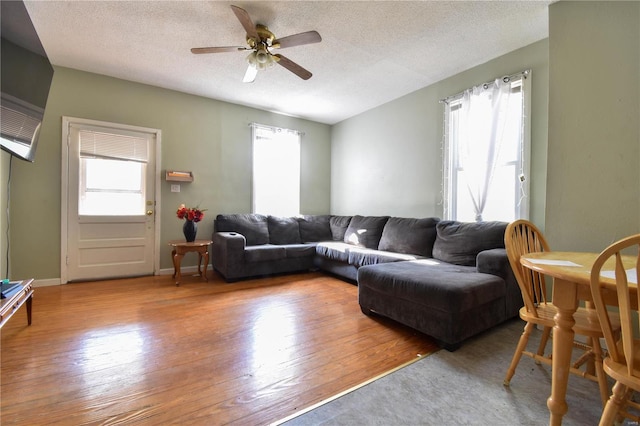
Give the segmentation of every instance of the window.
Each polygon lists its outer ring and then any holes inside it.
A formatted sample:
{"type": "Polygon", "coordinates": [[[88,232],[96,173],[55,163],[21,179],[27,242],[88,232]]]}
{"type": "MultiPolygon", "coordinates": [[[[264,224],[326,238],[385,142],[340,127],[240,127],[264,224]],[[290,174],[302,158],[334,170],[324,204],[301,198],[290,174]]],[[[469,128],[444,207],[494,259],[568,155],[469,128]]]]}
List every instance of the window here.
{"type": "Polygon", "coordinates": [[[145,136],[109,133],[89,130],[79,130],[80,144],[80,163],[78,211],[79,215],[104,215],[108,216],[131,215],[143,215],[145,211],[146,187],[145,179],[148,156],[148,142],[145,136]]]}
{"type": "Polygon", "coordinates": [[[530,70],[515,75],[502,78],[467,90],[460,94],[445,99],[444,170],[443,182],[444,218],[470,222],[495,220],[508,221],[528,217],[528,164],[529,160],[527,106],[530,81],[530,70]]]}
{"type": "Polygon", "coordinates": [[[299,214],[300,194],[300,133],[296,131],[254,124],[253,129],[253,212],[278,216],[293,216],[299,214]]]}

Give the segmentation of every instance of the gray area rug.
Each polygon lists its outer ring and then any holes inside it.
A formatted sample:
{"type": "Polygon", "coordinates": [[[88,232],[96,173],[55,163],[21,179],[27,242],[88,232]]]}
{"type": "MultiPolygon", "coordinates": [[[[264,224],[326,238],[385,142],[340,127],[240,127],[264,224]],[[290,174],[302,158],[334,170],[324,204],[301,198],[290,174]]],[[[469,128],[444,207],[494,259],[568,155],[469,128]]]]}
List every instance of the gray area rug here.
{"type": "MultiPolygon", "coordinates": [[[[549,414],[546,403],[551,387],[550,366],[536,365],[530,357],[522,357],[510,387],[503,386],[503,379],[525,323],[518,319],[510,321],[464,343],[460,349],[454,352],[442,350],[343,396],[285,422],[286,426],[307,425],[544,425],[549,423],[549,414]]],[[[571,375],[567,395],[569,410],[563,420],[563,425],[597,425],[602,410],[597,383],[571,375]]],[[[535,332],[530,341],[530,349],[538,346],[540,332],[535,332]]]]}

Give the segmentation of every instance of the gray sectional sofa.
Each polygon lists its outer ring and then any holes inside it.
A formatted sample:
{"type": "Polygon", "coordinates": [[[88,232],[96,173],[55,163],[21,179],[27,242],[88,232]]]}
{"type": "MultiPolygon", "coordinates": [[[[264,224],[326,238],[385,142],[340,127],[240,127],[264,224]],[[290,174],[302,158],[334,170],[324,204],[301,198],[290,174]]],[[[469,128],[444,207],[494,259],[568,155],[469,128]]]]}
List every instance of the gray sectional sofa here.
{"type": "Polygon", "coordinates": [[[466,339],[517,315],[523,301],[504,249],[505,222],[465,223],[428,218],[417,219],[382,216],[363,216],[309,215],[297,217],[278,217],[255,214],[228,214],[217,216],[214,222],[212,257],[213,267],[228,281],[264,275],[320,269],[358,283],[359,303],[364,314],[385,316],[434,337],[448,350],[454,350],[466,339]]]}

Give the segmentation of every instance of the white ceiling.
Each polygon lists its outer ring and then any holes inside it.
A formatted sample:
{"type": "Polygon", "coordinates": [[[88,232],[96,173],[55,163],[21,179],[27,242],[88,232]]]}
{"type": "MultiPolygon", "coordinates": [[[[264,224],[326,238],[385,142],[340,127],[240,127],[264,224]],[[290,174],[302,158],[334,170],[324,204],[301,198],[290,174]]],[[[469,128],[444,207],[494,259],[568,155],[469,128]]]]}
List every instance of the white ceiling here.
{"type": "Polygon", "coordinates": [[[333,124],[548,36],[548,1],[233,1],[24,1],[44,48],[52,64],[110,76],[300,117],[324,123],[333,124]],[[244,8],[256,23],[267,25],[277,38],[310,30],[317,30],[323,38],[321,43],[283,49],[279,52],[312,72],[314,76],[306,82],[279,65],[259,73],[254,83],[241,83],[247,64],[247,52],[237,52],[195,55],[190,52],[191,47],[225,46],[245,46],[245,31],[230,8],[231,3],[244,8]]]}

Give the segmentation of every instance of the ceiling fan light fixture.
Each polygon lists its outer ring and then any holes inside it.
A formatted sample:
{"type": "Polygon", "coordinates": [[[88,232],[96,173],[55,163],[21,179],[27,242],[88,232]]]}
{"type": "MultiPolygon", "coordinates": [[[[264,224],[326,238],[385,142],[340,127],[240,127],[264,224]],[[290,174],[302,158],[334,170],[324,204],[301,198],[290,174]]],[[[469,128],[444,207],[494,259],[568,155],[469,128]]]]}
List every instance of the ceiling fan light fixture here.
{"type": "Polygon", "coordinates": [[[256,51],[252,51],[246,58],[247,62],[252,66],[257,68],[258,60],[257,62],[256,55],[256,51]]]}
{"type": "Polygon", "coordinates": [[[249,54],[246,59],[249,64],[259,70],[264,70],[273,66],[276,62],[273,56],[269,53],[265,47],[262,47],[254,51],[249,54]]]}
{"type": "Polygon", "coordinates": [[[256,58],[257,62],[261,64],[265,64],[265,65],[271,62],[271,55],[267,52],[265,48],[263,47],[264,48],[260,48],[255,52],[256,54],[256,58]]]}

